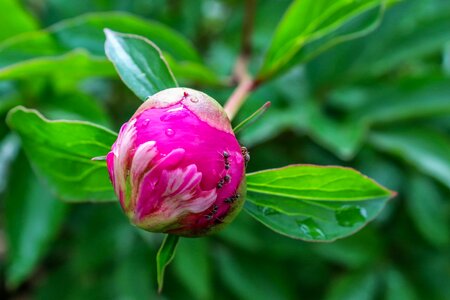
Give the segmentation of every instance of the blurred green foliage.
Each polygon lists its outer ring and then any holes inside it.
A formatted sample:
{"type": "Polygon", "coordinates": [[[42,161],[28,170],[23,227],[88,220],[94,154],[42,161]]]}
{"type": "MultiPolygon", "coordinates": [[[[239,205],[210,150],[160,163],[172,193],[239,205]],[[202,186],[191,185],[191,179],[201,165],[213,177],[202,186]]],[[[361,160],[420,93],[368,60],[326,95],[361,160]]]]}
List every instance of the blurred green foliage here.
{"type": "MultiPolygon", "coordinates": [[[[308,243],[280,236],[243,214],[223,232],[205,239],[181,239],[173,264],[167,271],[163,299],[450,299],[450,201],[450,2],[446,0],[406,0],[392,5],[385,11],[379,26],[371,33],[328,49],[308,62],[289,66],[289,71],[257,89],[238,114],[236,124],[269,100],[273,103],[265,116],[241,132],[239,139],[251,150],[250,172],[300,162],[324,165],[344,165],[356,168],[399,194],[375,221],[353,236],[330,244],[308,243]]],[[[203,90],[223,103],[232,90],[227,83],[240,49],[243,3],[235,0],[168,1],[126,0],[0,0],[0,117],[5,120],[7,111],[18,105],[37,108],[51,119],[90,120],[116,131],[141,103],[120,80],[103,53],[103,23],[98,23],[96,13],[109,18],[108,27],[123,32],[132,31],[154,39],[163,50],[180,84],[203,90]],[[184,36],[182,44],[170,44],[171,35],[184,36]],[[159,36],[160,23],[172,29],[159,36]]],[[[117,204],[66,204],[55,200],[45,181],[36,176],[21,150],[19,142],[3,121],[0,125],[0,159],[1,227],[0,244],[2,288],[0,298],[77,299],[157,299],[155,255],[163,237],[138,230],[130,226],[117,204]]],[[[251,67],[254,75],[260,69],[276,27],[290,3],[286,0],[260,1],[256,9],[251,67]]],[[[54,160],[55,169],[66,168],[54,160]]]]}

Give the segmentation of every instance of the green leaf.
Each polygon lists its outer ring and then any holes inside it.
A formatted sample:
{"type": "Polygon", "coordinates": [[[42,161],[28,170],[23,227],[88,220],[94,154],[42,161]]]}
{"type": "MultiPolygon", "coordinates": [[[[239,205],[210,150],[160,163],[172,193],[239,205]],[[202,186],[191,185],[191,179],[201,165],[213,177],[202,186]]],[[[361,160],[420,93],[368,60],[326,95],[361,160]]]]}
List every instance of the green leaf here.
{"type": "Polygon", "coordinates": [[[1,41],[18,34],[35,30],[38,28],[38,25],[31,15],[26,12],[21,6],[21,2],[14,0],[2,0],[0,3],[0,20],[2,20],[2,25],[4,29],[0,31],[0,41],[1,41]]]}
{"type": "Polygon", "coordinates": [[[146,19],[130,14],[122,12],[101,12],[87,14],[60,22],[50,27],[49,30],[57,41],[59,43],[68,49],[73,49],[81,47],[86,49],[91,53],[100,56],[104,56],[104,28],[108,28],[114,31],[126,32],[132,34],[141,35],[151,40],[159,46],[163,51],[167,52],[178,61],[187,61],[200,62],[200,56],[187,39],[177,32],[164,24],[146,19]]]}
{"type": "Polygon", "coordinates": [[[307,165],[292,165],[283,168],[268,170],[247,174],[247,196],[246,211],[262,223],[278,233],[294,238],[310,241],[330,241],[350,235],[360,229],[375,217],[382,209],[393,193],[358,172],[348,168],[338,167],[323,167],[307,165]]]}
{"type": "Polygon", "coordinates": [[[376,297],[378,279],[375,273],[367,272],[357,272],[359,273],[347,274],[340,278],[331,285],[331,288],[328,292],[325,298],[327,300],[371,300],[376,299],[375,295],[376,297]]]}
{"type": "Polygon", "coordinates": [[[175,273],[188,290],[190,291],[194,299],[212,299],[212,287],[211,264],[209,255],[210,251],[209,245],[206,239],[181,239],[177,249],[177,254],[173,261],[173,265],[175,273]]]}
{"type": "Polygon", "coordinates": [[[280,264],[276,261],[270,260],[265,257],[255,256],[265,251],[253,252],[253,256],[246,256],[243,251],[232,253],[226,247],[217,247],[214,252],[219,275],[228,292],[232,292],[234,297],[228,297],[225,299],[236,299],[251,300],[256,299],[261,300],[284,299],[296,299],[290,291],[287,272],[281,271],[280,264]]]}
{"type": "Polygon", "coordinates": [[[447,204],[443,196],[431,179],[420,175],[415,175],[409,181],[407,193],[407,207],[416,227],[425,239],[437,246],[442,246],[448,244],[450,241],[450,220],[447,213],[447,204]]]}
{"type": "Polygon", "coordinates": [[[116,134],[105,128],[91,123],[79,121],[50,121],[46,119],[36,111],[21,107],[17,107],[8,113],[7,123],[21,138],[24,149],[38,175],[44,177],[53,191],[63,200],[76,202],[85,201],[114,201],[115,197],[106,167],[106,163],[101,161],[92,161],[91,158],[107,154],[116,138],[116,134]]]}
{"type": "Polygon", "coordinates": [[[393,268],[389,268],[385,275],[387,288],[386,289],[386,294],[384,299],[389,300],[396,300],[401,299],[415,300],[419,299],[415,291],[414,286],[400,271],[393,268]]]}
{"type": "Polygon", "coordinates": [[[66,93],[62,93],[43,100],[39,105],[40,111],[50,119],[79,120],[92,122],[106,127],[110,126],[110,119],[105,110],[97,99],[87,94],[80,92],[71,91],[66,93]]]}
{"type": "Polygon", "coordinates": [[[430,76],[421,78],[407,78],[400,82],[394,82],[394,85],[378,85],[366,91],[366,95],[367,103],[353,112],[351,118],[359,122],[363,122],[367,124],[384,124],[388,122],[396,122],[414,119],[427,118],[450,114],[450,102],[445,100],[450,92],[450,80],[447,78],[436,78],[430,76]]]}
{"type": "Polygon", "coordinates": [[[14,37],[0,44],[0,66],[16,63],[28,59],[39,57],[61,55],[70,51],[81,48],[95,56],[104,57],[104,28],[121,31],[144,36],[150,39],[161,47],[163,51],[167,52],[178,61],[187,61],[200,62],[199,55],[186,39],[168,27],[162,24],[142,19],[138,17],[126,13],[116,12],[101,12],[88,14],[65,20],[55,24],[44,30],[27,33],[14,37]]]}
{"type": "MultiPolygon", "coordinates": [[[[448,79],[440,78],[405,79],[393,85],[376,85],[370,88],[353,91],[362,95],[358,96],[364,100],[360,107],[350,112],[345,119],[339,121],[325,114],[319,106],[317,101],[311,101],[302,108],[305,114],[306,130],[313,140],[322,146],[328,149],[341,159],[346,160],[353,158],[366,139],[370,128],[377,124],[382,124],[405,121],[415,119],[424,119],[450,114],[450,102],[445,100],[450,91],[450,83],[448,79]]],[[[343,94],[342,102],[333,105],[338,109],[348,98],[348,94],[343,94]]],[[[298,122],[293,125],[301,129],[304,125],[298,122]]]]}
{"type": "Polygon", "coordinates": [[[162,244],[157,254],[156,260],[157,268],[157,276],[158,290],[161,294],[162,288],[163,290],[164,276],[165,270],[166,268],[174,258],[177,245],[179,240],[179,236],[167,234],[164,239],[162,244]]]}
{"type": "MultiPolygon", "coordinates": [[[[432,55],[439,55],[448,39],[450,32],[450,10],[448,1],[433,0],[432,2],[412,0],[410,1],[401,1],[386,12],[382,22],[375,32],[362,38],[339,46],[315,59],[308,67],[310,72],[309,77],[323,87],[344,82],[351,82],[364,80],[385,74],[396,73],[400,70],[409,70],[405,73],[417,72],[413,69],[420,69],[424,66],[422,58],[432,55]]],[[[429,68],[425,73],[430,73],[429,68]]]]}
{"type": "Polygon", "coordinates": [[[150,41],[140,36],[127,34],[117,33],[105,28],[105,32],[107,39],[105,45],[105,51],[107,56],[114,64],[117,71],[126,85],[142,100],[162,90],[169,88],[176,87],[177,83],[162,54],[158,47],[150,41]]]}
{"type": "Polygon", "coordinates": [[[49,247],[50,244],[55,237],[62,224],[66,209],[66,205],[55,198],[46,187],[41,184],[33,173],[23,153],[17,157],[12,169],[7,194],[5,198],[5,213],[6,217],[5,230],[8,247],[8,259],[6,273],[8,285],[13,288],[17,286],[30,276],[49,247]]]}
{"type": "Polygon", "coordinates": [[[277,28],[263,64],[258,76],[259,81],[272,77],[287,67],[288,64],[292,64],[292,60],[298,63],[310,58],[314,55],[309,53],[300,57],[295,57],[302,48],[315,41],[314,50],[308,52],[320,52],[332,45],[361,36],[369,32],[374,29],[381,18],[384,7],[384,1],[378,0],[346,1],[342,0],[330,2],[326,0],[315,1],[311,0],[296,0],[291,4],[277,28]],[[374,10],[375,10],[374,16],[370,18],[369,22],[361,22],[355,27],[339,32],[340,29],[359,15],[374,10]]]}
{"type": "Polygon", "coordinates": [[[439,181],[450,189],[450,140],[447,136],[433,130],[424,128],[402,128],[392,129],[387,132],[376,132],[370,135],[370,141],[375,147],[398,157],[417,168],[418,170],[439,181]]]}
{"type": "Polygon", "coordinates": [[[380,33],[370,37],[366,40],[362,41],[365,45],[369,44],[374,46],[369,49],[366,47],[355,60],[355,55],[349,55],[348,59],[354,64],[350,71],[350,76],[378,76],[396,68],[403,64],[407,66],[414,60],[425,56],[431,53],[440,51],[445,43],[448,42],[448,37],[450,33],[450,10],[446,1],[435,1],[431,4],[421,1],[402,1],[397,8],[396,13],[391,15],[386,25],[380,33]]]}
{"type": "Polygon", "coordinates": [[[56,80],[69,80],[74,81],[89,77],[116,77],[115,71],[111,64],[106,59],[99,57],[94,57],[84,50],[80,50],[71,51],[59,56],[39,57],[21,61],[6,67],[0,68],[0,79],[4,80],[15,79],[23,79],[44,76],[52,76],[56,80]]]}
{"type": "Polygon", "coordinates": [[[0,44],[0,75],[4,69],[5,74],[0,78],[31,78],[36,75],[55,75],[55,80],[78,80],[83,78],[78,73],[88,76],[92,71],[92,76],[115,76],[112,66],[105,60],[104,45],[105,39],[103,29],[108,28],[144,36],[152,40],[166,53],[172,57],[171,62],[179,75],[186,79],[196,82],[218,85],[223,85],[222,81],[209,69],[202,64],[198,53],[184,37],[165,25],[143,19],[126,13],[112,12],[87,14],[72,19],[68,19],[55,24],[45,30],[25,33],[11,38],[0,44]],[[65,67],[57,68],[59,62],[64,63],[65,67]],[[59,76],[63,71],[65,76],[59,76]]]}
{"type": "Polygon", "coordinates": [[[352,120],[346,120],[338,122],[324,113],[318,106],[316,101],[309,101],[308,105],[305,105],[303,109],[304,111],[306,125],[298,122],[293,124],[296,127],[302,129],[303,126],[311,138],[323,147],[328,149],[341,159],[346,160],[352,158],[360,147],[363,140],[367,133],[368,127],[365,122],[352,120]]]}

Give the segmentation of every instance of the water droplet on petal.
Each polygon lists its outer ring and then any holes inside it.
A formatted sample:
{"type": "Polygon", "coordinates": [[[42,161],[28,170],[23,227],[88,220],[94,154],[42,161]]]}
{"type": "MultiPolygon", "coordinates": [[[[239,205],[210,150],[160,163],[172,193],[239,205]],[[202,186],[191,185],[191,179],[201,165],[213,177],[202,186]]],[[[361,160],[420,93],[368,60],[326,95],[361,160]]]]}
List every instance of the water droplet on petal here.
{"type": "Polygon", "coordinates": [[[190,97],[190,101],[193,103],[197,103],[199,100],[198,98],[194,97],[190,97]]]}
{"type": "Polygon", "coordinates": [[[164,122],[166,122],[178,120],[182,119],[188,116],[189,115],[189,111],[182,106],[177,106],[177,107],[167,110],[167,112],[162,115],[161,114],[160,120],[164,122]]]}
{"type": "Polygon", "coordinates": [[[324,233],[317,223],[311,218],[306,218],[308,219],[300,220],[296,220],[296,224],[297,223],[302,234],[311,239],[322,240],[326,238],[325,234],[324,233]]]}
{"type": "Polygon", "coordinates": [[[173,129],[169,128],[165,130],[165,134],[169,137],[170,137],[174,136],[175,132],[173,129]]]}
{"type": "Polygon", "coordinates": [[[148,126],[148,125],[150,121],[149,117],[148,119],[147,117],[143,122],[143,126],[148,126]]]}
{"type": "Polygon", "coordinates": [[[364,223],[367,219],[367,212],[365,208],[362,208],[358,206],[345,206],[335,212],[335,217],[339,225],[346,227],[351,227],[359,223],[364,223]]]}

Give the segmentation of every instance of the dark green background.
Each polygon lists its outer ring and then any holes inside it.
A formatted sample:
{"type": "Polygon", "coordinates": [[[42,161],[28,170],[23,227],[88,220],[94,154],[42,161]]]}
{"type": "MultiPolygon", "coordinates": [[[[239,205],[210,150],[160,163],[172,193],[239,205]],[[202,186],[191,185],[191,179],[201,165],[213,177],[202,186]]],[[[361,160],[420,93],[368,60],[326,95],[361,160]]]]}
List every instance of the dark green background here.
{"type": "MultiPolygon", "coordinates": [[[[339,45],[259,88],[246,103],[237,118],[236,124],[270,99],[272,106],[264,117],[240,134],[239,138],[251,151],[250,171],[299,163],[352,166],[399,193],[376,220],[353,236],[330,244],[310,243],[289,239],[274,233],[244,214],[220,234],[203,239],[182,239],[174,262],[168,267],[162,299],[450,299],[450,60],[450,2],[445,0],[411,0],[398,3],[387,11],[379,28],[365,37],[339,45]]],[[[130,226],[117,204],[65,204],[56,200],[43,181],[34,175],[14,136],[3,121],[0,125],[0,153],[1,233],[0,238],[1,282],[0,298],[77,299],[156,299],[155,256],[163,235],[145,233],[130,226]]],[[[20,104],[37,108],[50,118],[84,119],[102,124],[116,131],[141,103],[110,70],[110,65],[90,69],[81,63],[56,65],[56,70],[45,72],[52,62],[34,67],[16,52],[1,52],[19,34],[45,28],[57,22],[91,12],[124,11],[162,23],[184,35],[200,53],[205,64],[221,78],[229,77],[240,49],[243,3],[239,1],[55,0],[4,1],[0,18],[0,98],[0,114],[3,120],[10,108],[20,104]],[[12,79],[4,72],[11,63],[24,62],[30,68],[12,79]]],[[[290,1],[267,1],[259,0],[256,12],[251,71],[258,70],[274,30],[290,1]]],[[[180,76],[179,83],[205,91],[223,104],[233,89],[219,86],[209,80],[194,80],[180,76]]],[[[67,49],[58,43],[42,51],[50,61],[66,53],[67,49]]],[[[70,40],[76,46],[83,41],[70,40]]]]}

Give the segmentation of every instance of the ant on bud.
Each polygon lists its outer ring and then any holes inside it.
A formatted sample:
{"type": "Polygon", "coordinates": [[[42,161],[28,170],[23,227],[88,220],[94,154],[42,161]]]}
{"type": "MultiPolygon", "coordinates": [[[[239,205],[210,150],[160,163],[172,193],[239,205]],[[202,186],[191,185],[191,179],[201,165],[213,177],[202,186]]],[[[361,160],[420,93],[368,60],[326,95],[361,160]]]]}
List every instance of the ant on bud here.
{"type": "Polygon", "coordinates": [[[232,195],[232,196],[225,199],[224,202],[230,204],[237,200],[240,196],[239,192],[232,195]]]}
{"type": "Polygon", "coordinates": [[[205,218],[208,220],[211,220],[213,218],[214,214],[216,214],[218,210],[219,207],[217,205],[213,205],[212,211],[210,211],[210,213],[206,215],[205,214],[205,218]]]}
{"type": "Polygon", "coordinates": [[[250,160],[250,155],[248,149],[245,147],[241,147],[241,151],[244,159],[245,165],[246,168],[248,164],[248,163],[250,160]]]}

